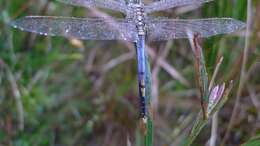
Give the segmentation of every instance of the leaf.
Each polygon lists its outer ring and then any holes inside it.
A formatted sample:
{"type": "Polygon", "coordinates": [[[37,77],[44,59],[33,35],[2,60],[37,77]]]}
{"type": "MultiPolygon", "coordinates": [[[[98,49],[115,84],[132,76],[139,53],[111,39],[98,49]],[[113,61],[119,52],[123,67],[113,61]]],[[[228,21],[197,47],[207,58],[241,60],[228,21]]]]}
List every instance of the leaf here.
{"type": "Polygon", "coordinates": [[[249,140],[243,144],[241,145],[244,146],[259,146],[260,144],[260,135],[258,135],[254,137],[249,140]]]}
{"type": "MultiPolygon", "coordinates": [[[[207,124],[208,120],[209,119],[204,119],[202,113],[203,112],[200,112],[197,117],[198,117],[195,122],[192,128],[191,132],[189,136],[186,144],[184,145],[186,146],[190,146],[195,139],[199,134],[203,127],[207,124]]],[[[233,86],[233,81],[231,81],[229,85],[229,86],[224,93],[223,97],[220,100],[213,108],[212,106],[212,109],[210,113],[208,113],[209,117],[212,117],[213,114],[221,109],[226,102],[228,98],[230,92],[233,86]]]]}
{"type": "Polygon", "coordinates": [[[195,60],[195,68],[197,83],[200,91],[201,105],[203,114],[203,118],[205,119],[209,118],[207,116],[207,110],[209,93],[208,86],[208,77],[205,60],[204,57],[202,47],[200,46],[198,38],[200,36],[197,34],[195,34],[189,30],[187,30],[187,35],[189,36],[189,40],[191,45],[195,60]]]}

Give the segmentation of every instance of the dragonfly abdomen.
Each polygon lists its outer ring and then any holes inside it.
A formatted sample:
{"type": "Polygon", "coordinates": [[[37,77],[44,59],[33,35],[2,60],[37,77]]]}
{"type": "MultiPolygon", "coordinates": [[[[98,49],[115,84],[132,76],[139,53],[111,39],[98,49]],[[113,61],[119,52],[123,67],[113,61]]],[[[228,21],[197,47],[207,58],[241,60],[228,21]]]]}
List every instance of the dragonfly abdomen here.
{"type": "Polygon", "coordinates": [[[144,76],[143,74],[139,82],[139,92],[140,98],[141,114],[141,118],[145,120],[147,116],[147,107],[146,102],[147,104],[145,90],[146,90],[145,87],[145,83],[144,76]]]}
{"type": "Polygon", "coordinates": [[[139,35],[138,37],[138,41],[136,43],[137,54],[138,70],[138,85],[140,105],[140,117],[145,124],[147,120],[147,105],[146,90],[145,92],[146,87],[145,76],[147,72],[146,73],[145,66],[145,36],[143,35],[139,35]]]}

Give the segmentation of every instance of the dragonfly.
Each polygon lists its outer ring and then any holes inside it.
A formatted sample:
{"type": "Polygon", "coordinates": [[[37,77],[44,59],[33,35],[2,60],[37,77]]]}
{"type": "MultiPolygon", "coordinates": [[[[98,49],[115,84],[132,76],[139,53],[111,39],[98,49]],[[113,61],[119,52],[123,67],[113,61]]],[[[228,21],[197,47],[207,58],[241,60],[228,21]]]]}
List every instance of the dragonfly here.
{"type": "Polygon", "coordinates": [[[141,0],[63,0],[57,0],[60,2],[71,5],[88,8],[102,8],[120,12],[124,14],[126,18],[115,18],[111,19],[99,18],[82,18],[53,16],[28,16],[12,21],[11,24],[14,28],[19,28],[20,30],[35,33],[42,35],[55,36],[63,36],[69,38],[75,38],[85,40],[120,40],[134,43],[136,47],[138,74],[138,88],[140,103],[140,117],[145,124],[147,121],[148,113],[146,89],[147,85],[145,78],[147,74],[146,63],[146,55],[145,40],[156,41],[164,41],[176,39],[188,38],[187,31],[188,30],[198,34],[201,38],[205,38],[220,34],[226,34],[235,32],[244,28],[245,24],[241,21],[230,18],[218,18],[196,19],[178,19],[160,18],[149,16],[147,15],[151,13],[181,6],[198,5],[212,1],[213,0],[162,0],[146,4],[141,0]]]}

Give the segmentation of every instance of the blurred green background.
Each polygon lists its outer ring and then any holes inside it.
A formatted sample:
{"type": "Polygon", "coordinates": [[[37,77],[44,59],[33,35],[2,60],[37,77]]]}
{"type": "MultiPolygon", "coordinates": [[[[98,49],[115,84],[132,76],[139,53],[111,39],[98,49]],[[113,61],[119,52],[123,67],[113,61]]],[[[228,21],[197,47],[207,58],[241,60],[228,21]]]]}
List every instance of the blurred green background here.
{"type": "MultiPolygon", "coordinates": [[[[71,6],[51,0],[0,0],[0,146],[70,146],[74,145],[95,146],[125,146],[129,142],[135,142],[139,108],[138,101],[135,51],[133,45],[115,41],[83,41],[58,37],[46,37],[24,32],[10,27],[8,23],[12,20],[29,15],[50,15],[61,16],[90,17],[94,15],[87,9],[71,6]]],[[[154,146],[175,146],[185,142],[196,115],[200,109],[200,103],[196,86],[192,52],[187,40],[175,40],[168,42],[147,42],[156,55],[151,61],[151,68],[153,75],[153,94],[155,109],[154,123],[155,127],[154,146]],[[156,61],[161,57],[168,66],[164,66],[156,61]],[[174,73],[171,69],[176,69],[179,74],[174,73]]],[[[194,10],[189,7],[172,9],[152,15],[173,18],[192,18],[231,17],[246,22],[248,12],[253,13],[250,27],[252,31],[249,40],[248,60],[246,64],[246,82],[243,86],[237,115],[235,121],[225,145],[230,146],[240,145],[252,137],[260,133],[260,79],[259,75],[260,29],[260,0],[253,0],[251,10],[247,11],[247,0],[216,0],[194,10]]],[[[219,111],[219,121],[217,145],[221,143],[226,132],[234,105],[240,80],[240,73],[245,44],[245,29],[243,31],[228,35],[222,35],[202,40],[208,73],[211,77],[218,59],[223,56],[224,60],[216,80],[218,84],[234,80],[235,85],[227,104],[219,111]]],[[[193,145],[198,146],[206,145],[210,137],[210,122],[202,131],[193,145]]],[[[123,17],[122,14],[102,9],[101,11],[117,17],[123,17]]]]}

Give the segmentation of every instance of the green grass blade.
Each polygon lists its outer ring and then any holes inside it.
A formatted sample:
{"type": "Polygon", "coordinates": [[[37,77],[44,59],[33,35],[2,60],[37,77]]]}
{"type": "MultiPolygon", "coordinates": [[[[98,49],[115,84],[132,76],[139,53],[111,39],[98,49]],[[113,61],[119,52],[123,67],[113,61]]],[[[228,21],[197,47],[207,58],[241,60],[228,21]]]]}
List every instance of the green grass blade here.
{"type": "Polygon", "coordinates": [[[244,146],[259,146],[260,144],[260,134],[252,138],[243,144],[241,145],[244,146]]]}
{"type": "Polygon", "coordinates": [[[148,120],[146,126],[147,132],[144,138],[145,139],[144,144],[145,142],[145,146],[152,146],[153,144],[153,123],[151,103],[151,75],[149,59],[147,55],[146,56],[145,62],[146,64],[146,78],[145,76],[146,84],[146,93],[147,99],[148,115],[148,120]]]}

